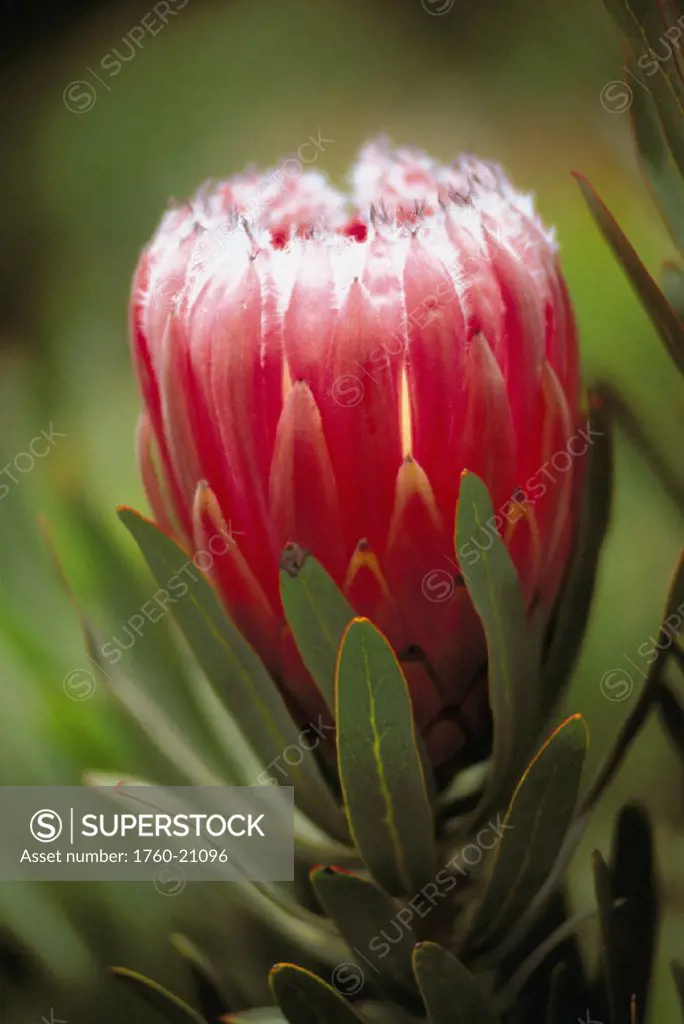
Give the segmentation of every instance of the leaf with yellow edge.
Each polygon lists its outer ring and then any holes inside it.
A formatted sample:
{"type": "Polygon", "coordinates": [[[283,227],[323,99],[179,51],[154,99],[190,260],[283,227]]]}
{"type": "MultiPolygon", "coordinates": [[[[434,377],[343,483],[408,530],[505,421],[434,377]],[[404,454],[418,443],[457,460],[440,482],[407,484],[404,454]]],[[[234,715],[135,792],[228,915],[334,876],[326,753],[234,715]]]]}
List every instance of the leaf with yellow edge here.
{"type": "Polygon", "coordinates": [[[416,736],[412,704],[406,680],[393,651],[385,637],[367,619],[355,619],[349,624],[342,641],[336,671],[336,718],[338,733],[338,762],[343,794],[352,835],[367,867],[379,885],[392,895],[415,895],[436,873],[435,825],[416,736]]]}
{"type": "Polygon", "coordinates": [[[269,981],[272,992],[287,1021],[291,1024],[360,1024],[361,1019],[342,996],[335,989],[312,972],[292,964],[276,964],[270,972],[269,981]]]}
{"type": "Polygon", "coordinates": [[[574,715],[561,724],[543,745],[519,781],[504,820],[496,828],[498,840],[487,884],[471,926],[470,945],[476,948],[486,939],[502,934],[520,918],[553,869],[575,812],[589,735],[582,715],[574,715]]]}

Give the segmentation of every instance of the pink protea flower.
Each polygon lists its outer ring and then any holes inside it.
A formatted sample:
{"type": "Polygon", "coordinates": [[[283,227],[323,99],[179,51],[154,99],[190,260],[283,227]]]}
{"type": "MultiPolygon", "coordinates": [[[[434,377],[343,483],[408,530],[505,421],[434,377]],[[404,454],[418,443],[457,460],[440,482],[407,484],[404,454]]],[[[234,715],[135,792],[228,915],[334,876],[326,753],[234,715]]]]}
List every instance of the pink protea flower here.
{"type": "Polygon", "coordinates": [[[436,762],[466,755],[470,740],[488,727],[487,685],[473,685],[487,662],[483,634],[451,554],[460,471],[473,470],[485,480],[497,509],[516,507],[501,529],[518,567],[528,603],[552,608],[571,545],[580,444],[552,471],[550,459],[567,449],[578,427],[578,361],[574,323],[552,236],[535,214],[531,198],[515,192],[499,168],[471,158],[443,167],[419,152],[372,142],[364,148],[353,171],[350,200],[292,160],[265,175],[251,173],[201,191],[190,203],[170,209],[138,264],[132,298],[133,349],[145,406],[138,437],[145,488],[161,527],[197,552],[220,530],[236,541],[212,566],[213,579],[231,616],[266,662],[283,691],[303,716],[318,713],[321,701],[288,636],[279,597],[278,570],[284,546],[292,541],[317,556],[361,615],[367,615],[385,632],[405,665],[418,722],[436,762]]]}

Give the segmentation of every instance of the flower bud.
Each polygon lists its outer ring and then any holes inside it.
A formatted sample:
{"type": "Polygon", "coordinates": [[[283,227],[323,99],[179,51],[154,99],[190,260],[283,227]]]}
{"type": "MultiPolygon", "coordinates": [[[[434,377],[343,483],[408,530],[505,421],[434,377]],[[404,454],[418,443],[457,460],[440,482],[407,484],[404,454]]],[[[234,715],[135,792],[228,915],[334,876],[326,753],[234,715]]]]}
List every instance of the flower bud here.
{"type": "Polygon", "coordinates": [[[133,349],[144,405],[139,434],[140,459],[146,491],[160,526],[194,552],[219,535],[232,541],[212,562],[211,575],[229,613],[267,664],[282,690],[308,721],[321,710],[321,697],[295,651],[283,618],[278,581],[280,556],[288,543],[309,551],[327,568],[358,614],[370,617],[392,642],[407,674],[417,722],[435,762],[450,761],[488,728],[485,641],[463,582],[469,561],[491,546],[493,530],[501,533],[516,563],[527,604],[552,609],[573,537],[576,486],[586,445],[579,434],[578,357],[573,317],[553,238],[535,213],[531,197],[517,193],[499,168],[468,157],[444,167],[422,153],[375,141],[364,147],[353,170],[350,197],[334,190],[318,172],[285,173],[291,162],[263,176],[252,172],[200,192],[191,202],[168,211],[137,267],[132,298],[133,349]],[[494,503],[495,519],[456,564],[453,541],[460,473],[466,468],[484,479],[494,503]]]}

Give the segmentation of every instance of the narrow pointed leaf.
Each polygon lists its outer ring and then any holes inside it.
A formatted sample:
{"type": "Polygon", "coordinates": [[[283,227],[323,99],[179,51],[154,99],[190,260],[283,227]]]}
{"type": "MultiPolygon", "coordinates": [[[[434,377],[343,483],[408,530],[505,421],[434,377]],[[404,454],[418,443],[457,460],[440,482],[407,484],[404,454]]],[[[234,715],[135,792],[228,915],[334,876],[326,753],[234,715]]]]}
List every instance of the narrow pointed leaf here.
{"type": "Polygon", "coordinates": [[[205,1018],[195,1011],[189,1004],[154,981],[134,971],[121,967],[114,967],[110,969],[115,977],[132,989],[159,1013],[170,1024],[188,1024],[189,1020],[196,1024],[207,1024],[205,1018]]]}
{"type": "Polygon", "coordinates": [[[634,138],[643,173],[653,198],[661,213],[662,218],[677,248],[684,253],[684,182],[674,162],[664,137],[655,102],[633,56],[629,53],[625,64],[632,82],[630,114],[634,138]]]}
{"type": "Polygon", "coordinates": [[[566,964],[562,962],[555,966],[551,974],[549,1003],[546,1024],[560,1024],[562,1011],[567,1008],[567,994],[566,989],[569,972],[566,964]]]}
{"type": "Polygon", "coordinates": [[[600,928],[603,964],[603,972],[610,1013],[610,1024],[625,1024],[625,1015],[626,1007],[622,1005],[621,997],[622,993],[620,982],[619,960],[617,946],[619,940],[614,916],[613,895],[610,873],[599,852],[595,851],[593,857],[594,881],[600,928]]]}
{"type": "Polygon", "coordinates": [[[570,679],[579,654],[589,621],[600,555],[611,518],[613,486],[613,450],[610,418],[600,395],[594,393],[588,420],[588,432],[592,442],[589,452],[584,484],[582,506],[574,551],[553,625],[553,638],[545,661],[541,683],[543,718],[547,717],[570,679]]]}
{"type": "MultiPolygon", "coordinates": [[[[213,589],[181,548],[151,522],[132,510],[121,508],[118,516],[135,539],[158,585],[166,590],[172,581],[186,583],[187,589],[173,604],[174,614],[200,665],[231,713],[240,724],[249,742],[268,765],[290,745],[298,746],[300,734],[271,678],[260,659],[224,612],[213,589]]],[[[339,837],[345,835],[337,807],[313,756],[308,756],[295,765],[288,764],[287,785],[294,785],[298,803],[313,819],[339,837]]]]}
{"type": "Polygon", "coordinates": [[[666,632],[665,627],[671,617],[677,616],[677,625],[673,635],[680,636],[682,621],[677,609],[684,604],[684,549],[682,549],[668,595],[664,617],[661,621],[657,655],[651,663],[647,678],[640,692],[634,707],[619,733],[616,743],[583,801],[581,814],[588,814],[596,805],[611,782],[623,761],[632,743],[644,725],[657,700],[662,672],[672,649],[672,631],[666,632]]]}
{"type": "Polygon", "coordinates": [[[471,944],[476,947],[484,940],[506,931],[520,918],[551,872],[556,862],[575,810],[588,739],[586,726],[581,715],[575,715],[565,721],[549,738],[532,761],[518,784],[505,817],[485,890],[471,926],[471,944]]]}
{"type": "Polygon", "coordinates": [[[553,952],[569,939],[573,939],[583,926],[588,923],[593,923],[598,913],[592,908],[568,918],[537,946],[534,951],[519,967],[506,985],[502,998],[503,1003],[513,1002],[533,974],[553,952]]]}
{"type": "Polygon", "coordinates": [[[670,964],[670,968],[675,985],[681,1008],[683,1019],[684,1017],[684,964],[674,960],[670,964]]]}
{"type": "Polygon", "coordinates": [[[73,503],[73,516],[79,528],[79,538],[89,557],[89,571],[101,592],[103,604],[103,625],[99,631],[102,635],[108,629],[101,651],[104,667],[116,666],[123,675],[138,680],[152,699],[163,707],[172,720],[183,721],[188,740],[203,745],[211,757],[215,751],[214,738],[203,728],[194,710],[192,696],[188,686],[188,676],[177,644],[173,642],[172,620],[167,607],[156,602],[150,590],[147,574],[139,561],[132,562],[117,536],[115,541],[109,525],[100,519],[85,498],[77,494],[73,503]]]}
{"type": "MultiPolygon", "coordinates": [[[[116,697],[127,710],[175,771],[180,772],[192,785],[224,785],[226,780],[204,761],[203,753],[187,743],[184,733],[177,723],[170,719],[163,710],[152,701],[142,689],[137,687],[128,680],[115,674],[109,677],[108,683],[116,697]]],[[[97,650],[93,643],[87,641],[87,647],[95,664],[99,664],[95,657],[97,650]]]]}
{"type": "Polygon", "coordinates": [[[395,991],[416,994],[412,968],[412,952],[417,939],[411,924],[415,912],[410,909],[408,923],[401,917],[396,917],[401,906],[372,882],[355,875],[332,869],[317,869],[310,875],[313,887],[327,916],[335,922],[341,934],[352,950],[358,950],[360,956],[374,967],[378,975],[375,979],[380,986],[386,985],[395,991]]]}
{"type": "MultiPolygon", "coordinates": [[[[116,635],[102,643],[84,612],[53,544],[49,530],[45,525],[43,534],[60,582],[77,614],[83,635],[88,661],[100,671],[102,684],[113,693],[170,763],[198,784],[230,783],[248,785],[256,776],[256,771],[248,780],[241,775],[242,763],[226,743],[226,736],[215,728],[215,715],[204,715],[199,696],[202,682],[210,686],[200,673],[194,674],[180,669],[181,659],[169,622],[150,621],[158,628],[136,629],[137,639],[130,649],[137,659],[124,660],[116,635]],[[136,686],[129,682],[129,675],[136,680],[136,686]],[[157,657],[163,648],[165,657],[157,657]]],[[[109,583],[107,593],[119,621],[127,630],[152,602],[142,580],[133,582],[131,569],[92,513],[80,501],[77,505],[78,518],[82,525],[80,536],[104,577],[109,583]]],[[[233,723],[233,736],[237,728],[233,723]]]]}
{"type": "Polygon", "coordinates": [[[485,484],[474,473],[465,472],[461,478],[456,521],[456,555],[463,572],[468,591],[484,628],[489,658],[489,696],[494,722],[494,743],[492,773],[488,792],[495,792],[499,784],[524,767],[541,724],[539,708],[534,704],[539,666],[538,638],[528,626],[524,599],[516,569],[503,541],[494,527],[494,509],[485,484]]]}
{"type": "Polygon", "coordinates": [[[684,761],[684,710],[678,698],[669,686],[663,683],[658,687],[657,699],[662,723],[666,731],[680,756],[684,761]]]}
{"type": "Polygon", "coordinates": [[[684,175],[684,134],[681,129],[681,122],[684,115],[684,87],[676,54],[667,60],[655,59],[648,51],[661,45],[668,24],[662,18],[667,16],[667,5],[649,0],[604,0],[606,6],[624,35],[639,68],[643,68],[643,72],[631,87],[634,96],[639,89],[648,89],[652,95],[666,139],[680,173],[684,175]],[[642,63],[646,57],[647,66],[642,63]]]}
{"type": "Polygon", "coordinates": [[[671,653],[674,639],[684,636],[684,620],[681,614],[681,609],[684,604],[684,548],[680,551],[675,572],[669,588],[664,617],[661,624],[657,656],[652,665],[652,671],[658,678],[671,653]]]}
{"type": "Polygon", "coordinates": [[[628,804],[621,810],[616,827],[614,845],[611,860],[611,892],[613,899],[613,914],[619,917],[617,948],[619,959],[619,976],[622,984],[621,1001],[624,1005],[633,996],[641,1013],[645,1017],[654,964],[658,930],[658,908],[659,896],[651,828],[647,812],[640,805],[628,804]]]}
{"type": "Polygon", "coordinates": [[[88,660],[92,666],[98,669],[101,679],[169,762],[169,766],[196,785],[219,785],[226,782],[206,760],[207,745],[191,741],[190,730],[180,730],[173,720],[144,690],[133,685],[121,673],[119,668],[108,664],[104,652],[105,645],[101,643],[93,626],[73,591],[55,551],[50,544],[50,549],[59,578],[78,619],[88,660]]]}
{"type": "MultiPolygon", "coordinates": [[[[684,269],[679,265],[671,261],[665,261],[662,266],[660,279],[663,292],[672,308],[680,320],[684,320],[684,269]]],[[[682,209],[684,217],[684,205],[682,209]]]]}
{"type": "Polygon", "coordinates": [[[287,1021],[291,1024],[358,1024],[361,1019],[342,996],[330,985],[308,970],[289,964],[276,964],[269,974],[269,982],[274,996],[287,1021]]]}
{"type": "Polygon", "coordinates": [[[414,972],[425,1006],[430,1024],[498,1024],[497,1019],[472,975],[455,957],[435,943],[426,942],[417,946],[414,952],[414,972]]]}
{"type": "Polygon", "coordinates": [[[334,712],[334,689],[335,671],[339,649],[344,631],[354,616],[353,610],[330,576],[312,556],[307,554],[295,569],[280,568],[280,591],[285,615],[304,663],[318,686],[330,711],[334,712]]]}
{"type": "Polygon", "coordinates": [[[649,273],[619,225],[586,178],[575,174],[585,199],[603,235],[626,272],[633,286],[653,321],[670,356],[680,372],[684,373],[684,327],[658,286],[649,273]]]}
{"type": "Polygon", "coordinates": [[[345,633],[339,655],[336,679],[336,718],[338,733],[338,760],[341,783],[351,832],[363,859],[374,878],[391,895],[414,895],[436,872],[435,825],[416,739],[413,712],[407,683],[392,649],[385,638],[367,619],[354,619],[345,633]]]}
{"type": "MultiPolygon", "coordinates": [[[[284,888],[276,886],[272,887],[264,884],[245,883],[240,881],[232,883],[235,902],[245,907],[250,915],[263,924],[266,930],[284,939],[304,957],[314,957],[332,967],[344,959],[348,951],[345,943],[334,930],[332,923],[322,916],[291,900],[283,899],[284,888]]],[[[84,781],[86,785],[104,787],[121,785],[120,774],[92,773],[85,774],[84,781]]],[[[128,777],[125,781],[126,787],[157,785],[152,780],[128,777]]],[[[206,786],[218,784],[215,780],[201,783],[206,786]]]]}
{"type": "Polygon", "coordinates": [[[204,1017],[209,1021],[215,1021],[232,1005],[237,992],[232,997],[227,994],[211,964],[200,949],[189,939],[184,934],[176,933],[171,936],[171,943],[179,954],[187,964],[192,980],[197,1002],[204,1017]]]}

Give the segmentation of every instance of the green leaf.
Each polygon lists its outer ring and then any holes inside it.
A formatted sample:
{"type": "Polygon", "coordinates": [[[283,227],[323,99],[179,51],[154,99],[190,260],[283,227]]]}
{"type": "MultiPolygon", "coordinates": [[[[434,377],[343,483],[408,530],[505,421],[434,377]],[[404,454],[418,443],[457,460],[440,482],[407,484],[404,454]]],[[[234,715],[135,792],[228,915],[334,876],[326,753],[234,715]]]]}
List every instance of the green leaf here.
{"type": "MultiPolygon", "coordinates": [[[[666,259],[661,268],[661,287],[670,305],[680,320],[684,320],[684,269],[678,264],[666,259]]],[[[684,211],[684,204],[681,209],[684,211]]]]}
{"type": "Polygon", "coordinates": [[[515,566],[494,524],[494,509],[485,483],[473,473],[465,472],[461,478],[456,520],[456,554],[472,601],[484,628],[489,658],[489,697],[494,723],[494,742],[492,770],[487,793],[496,793],[500,784],[522,769],[529,756],[540,726],[538,673],[539,669],[539,638],[528,625],[524,598],[515,566]],[[486,547],[481,544],[486,536],[486,547]]]}
{"type": "Polygon", "coordinates": [[[620,946],[623,934],[617,918],[620,909],[615,907],[610,872],[599,852],[595,850],[593,858],[594,881],[600,929],[604,978],[610,1014],[610,1021],[614,1024],[627,1020],[631,979],[621,972],[620,946]]]}
{"type": "Polygon", "coordinates": [[[206,1020],[182,999],[170,992],[154,981],[134,971],[121,967],[112,967],[111,971],[116,978],[130,987],[150,1005],[161,1014],[164,1019],[172,1024],[187,1024],[190,1020],[196,1024],[207,1024],[206,1020]]]}
{"type": "MultiPolygon", "coordinates": [[[[81,542],[88,552],[89,584],[97,582],[101,600],[108,615],[107,624],[112,631],[101,646],[105,652],[105,667],[117,664],[124,675],[144,681],[145,690],[158,703],[162,703],[171,719],[184,721],[193,741],[199,741],[213,751],[212,740],[204,730],[200,730],[186,682],[186,673],[177,644],[173,642],[171,619],[167,608],[152,601],[147,574],[138,559],[132,562],[119,539],[117,524],[113,524],[116,534],[115,538],[108,522],[101,519],[78,494],[73,502],[73,517],[78,526],[81,542]]],[[[88,592],[84,596],[84,605],[89,608],[88,592]]]]}
{"type": "Polygon", "coordinates": [[[385,638],[367,619],[354,619],[345,633],[339,655],[336,682],[336,712],[339,771],[351,832],[364,861],[376,881],[391,895],[413,895],[436,873],[435,824],[425,782],[421,758],[416,742],[413,711],[407,683],[392,649],[385,638]]]}
{"type": "Polygon", "coordinates": [[[550,989],[549,1000],[547,1011],[546,1024],[560,1024],[563,1020],[562,1014],[568,1007],[568,993],[569,971],[566,962],[561,962],[556,964],[551,973],[549,989],[550,989]]]}
{"type": "MultiPolygon", "coordinates": [[[[332,922],[295,901],[291,895],[291,887],[267,883],[256,885],[250,882],[237,881],[232,883],[235,901],[246,909],[250,915],[262,922],[268,932],[283,938],[290,948],[297,950],[298,955],[313,957],[331,966],[343,961],[348,953],[348,947],[335,931],[332,922]]],[[[123,781],[118,773],[89,772],[84,775],[84,783],[89,786],[117,788],[123,781]]],[[[137,786],[152,786],[157,784],[147,779],[126,777],[125,783],[126,788],[137,786]]]]}
{"type": "Polygon", "coordinates": [[[186,935],[175,933],[170,936],[171,944],[186,963],[192,979],[197,1004],[205,1018],[210,1022],[218,1019],[240,996],[236,986],[224,986],[218,977],[211,963],[200,949],[186,935]]]}
{"type": "MultiPolygon", "coordinates": [[[[185,665],[178,645],[168,601],[156,601],[150,596],[149,577],[143,565],[137,560],[133,563],[109,535],[106,525],[97,518],[82,500],[74,506],[84,542],[93,561],[95,574],[101,577],[107,606],[115,623],[107,641],[101,646],[102,668],[105,673],[115,664],[120,674],[136,680],[140,687],[173,722],[182,722],[185,740],[202,750],[205,759],[216,763],[222,778],[235,785],[252,785],[262,768],[262,763],[248,746],[244,737],[202,672],[185,665]],[[117,639],[126,628],[136,630],[135,641],[129,649],[122,649],[117,639]]],[[[192,582],[186,574],[182,580],[192,582]]]]}
{"type": "Polygon", "coordinates": [[[355,613],[330,576],[311,555],[302,552],[302,559],[295,562],[292,558],[286,558],[280,573],[280,590],[285,616],[305,665],[318,685],[329,710],[334,713],[334,693],[335,671],[339,648],[345,630],[355,613]]]}
{"type": "Polygon", "coordinates": [[[647,678],[638,696],[635,706],[621,729],[615,744],[583,802],[581,811],[582,815],[590,813],[610,784],[623,761],[632,743],[644,725],[657,700],[662,672],[672,649],[672,634],[664,629],[670,618],[676,617],[677,621],[675,635],[679,636],[682,620],[678,610],[684,603],[684,549],[682,549],[670,588],[658,639],[656,656],[651,663],[647,678]]]}
{"type": "Polygon", "coordinates": [[[288,964],[276,964],[269,974],[269,982],[275,998],[287,1020],[292,1024],[358,1024],[361,1019],[351,1008],[343,997],[331,986],[311,972],[297,966],[288,964]]]}
{"type": "MultiPolygon", "coordinates": [[[[98,669],[111,691],[165,758],[174,778],[178,772],[182,782],[184,776],[195,785],[220,785],[226,782],[206,760],[207,744],[199,741],[190,729],[179,729],[174,719],[158,706],[145,690],[131,684],[121,673],[118,663],[113,667],[106,660],[102,643],[72,589],[55,551],[51,549],[54,564],[61,582],[78,619],[88,660],[98,669]]],[[[98,682],[91,674],[93,684],[98,682]]]]}
{"type": "MultiPolygon", "coordinates": [[[[523,988],[536,971],[553,952],[570,939],[574,938],[584,925],[590,923],[594,924],[597,913],[594,907],[568,918],[540,943],[528,957],[516,970],[514,974],[506,984],[505,989],[497,991],[497,1001],[504,1005],[513,1004],[523,988]]],[[[497,957],[500,952],[497,948],[497,957]]],[[[478,966],[482,966],[481,960],[478,966]]]]}
{"type": "Polygon", "coordinates": [[[627,54],[626,69],[638,87],[631,87],[632,99],[630,114],[634,137],[644,177],[671,237],[680,252],[684,252],[684,183],[665,141],[656,106],[652,95],[639,72],[634,56],[627,54]]]}
{"type": "Polygon", "coordinates": [[[611,422],[601,395],[595,391],[591,396],[591,406],[587,424],[589,437],[593,439],[589,450],[584,482],[582,505],[573,553],[553,623],[553,635],[543,668],[541,685],[543,718],[547,718],[570,679],[580,651],[589,621],[601,552],[611,517],[613,489],[613,448],[611,422]]]}
{"type": "Polygon", "coordinates": [[[684,708],[670,686],[664,683],[658,687],[657,700],[662,724],[683,761],[684,759],[684,708]]]}
{"type": "MultiPolygon", "coordinates": [[[[148,520],[132,510],[122,507],[119,516],[136,541],[159,587],[167,589],[174,583],[182,589],[173,603],[174,613],[200,665],[233,716],[240,724],[249,742],[268,767],[291,746],[299,750],[300,731],[292,719],[274,683],[260,659],[224,612],[214,591],[183,550],[148,520]]],[[[313,756],[304,756],[298,764],[288,763],[286,783],[295,787],[296,798],[303,810],[315,821],[338,837],[345,837],[338,809],[313,756]]]]}
{"type": "Polygon", "coordinates": [[[670,968],[681,1007],[683,1018],[684,1016],[684,964],[674,960],[670,961],[670,968]]]}
{"type": "Polygon", "coordinates": [[[684,373],[684,327],[658,286],[649,273],[619,225],[586,178],[577,174],[575,176],[591,212],[600,230],[627,274],[633,286],[653,321],[670,356],[680,372],[684,373]]]}
{"type": "Polygon", "coordinates": [[[375,969],[377,984],[395,991],[416,994],[412,968],[412,952],[417,938],[411,925],[416,913],[407,907],[401,907],[372,882],[355,875],[333,869],[317,869],[311,873],[312,885],[327,916],[333,920],[347,944],[375,969]]]}
{"type": "Polygon", "coordinates": [[[474,948],[506,931],[518,921],[553,869],[574,815],[588,740],[586,725],[581,715],[574,715],[559,726],[540,749],[519,782],[505,817],[486,887],[472,922],[469,943],[474,948]]]}
{"type": "MultiPolygon", "coordinates": [[[[186,742],[184,731],[153,702],[142,689],[137,687],[115,673],[108,680],[111,690],[151,741],[167,760],[170,765],[193,785],[208,786],[225,784],[225,780],[204,760],[202,749],[198,750],[186,742]]],[[[92,660],[97,664],[95,644],[88,641],[87,648],[91,653],[92,660]]]]}
{"type": "MultiPolygon", "coordinates": [[[[638,68],[643,69],[644,74],[637,77],[636,83],[639,89],[648,89],[652,95],[664,133],[674,160],[681,174],[684,174],[684,134],[682,130],[682,119],[684,115],[684,90],[677,59],[657,60],[647,52],[653,48],[657,53],[670,22],[665,4],[656,3],[651,0],[604,0],[606,6],[626,38],[638,68]]],[[[633,98],[638,90],[633,88],[633,98]]]]}
{"type": "Polygon", "coordinates": [[[616,826],[610,866],[613,903],[612,918],[615,931],[615,956],[618,962],[616,974],[622,985],[622,993],[619,999],[624,1011],[632,998],[643,1016],[651,986],[658,941],[658,930],[660,889],[656,866],[653,836],[648,812],[637,804],[628,804],[621,809],[616,826]]]}
{"type": "Polygon", "coordinates": [[[497,1024],[497,1019],[472,975],[455,957],[435,943],[425,942],[415,948],[413,960],[415,976],[423,998],[430,1024],[497,1024]]]}

